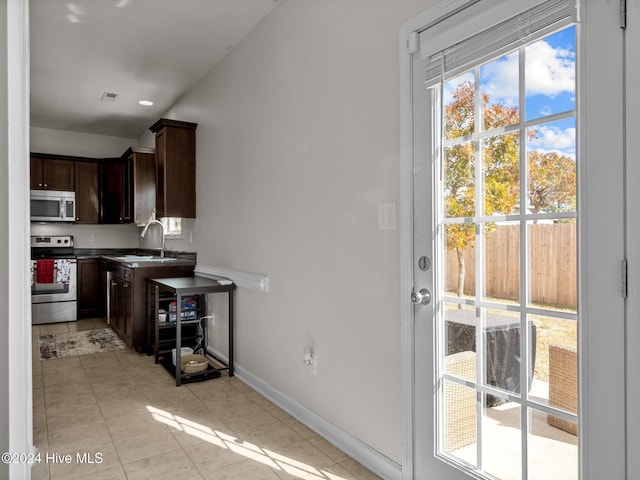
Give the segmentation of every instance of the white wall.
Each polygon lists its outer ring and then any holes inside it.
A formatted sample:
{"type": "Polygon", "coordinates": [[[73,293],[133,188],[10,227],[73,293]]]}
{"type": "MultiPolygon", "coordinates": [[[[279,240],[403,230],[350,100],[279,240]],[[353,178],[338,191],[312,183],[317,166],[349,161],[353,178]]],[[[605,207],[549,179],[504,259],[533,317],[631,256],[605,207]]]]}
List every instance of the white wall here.
{"type": "Polygon", "coordinates": [[[30,150],[34,152],[95,158],[102,158],[119,157],[131,146],[137,145],[137,139],[58,130],[45,128],[30,127],[30,150]]]}
{"type": "Polygon", "coordinates": [[[397,462],[402,462],[399,301],[399,230],[378,230],[378,204],[399,201],[398,26],[435,3],[431,0],[324,0],[285,0],[268,17],[164,117],[199,123],[197,134],[197,185],[198,217],[193,226],[193,243],[200,264],[269,275],[270,293],[239,290],[237,297],[237,363],[285,395],[397,462]],[[311,347],[318,355],[318,376],[311,376],[301,362],[304,347],[311,347]]]}

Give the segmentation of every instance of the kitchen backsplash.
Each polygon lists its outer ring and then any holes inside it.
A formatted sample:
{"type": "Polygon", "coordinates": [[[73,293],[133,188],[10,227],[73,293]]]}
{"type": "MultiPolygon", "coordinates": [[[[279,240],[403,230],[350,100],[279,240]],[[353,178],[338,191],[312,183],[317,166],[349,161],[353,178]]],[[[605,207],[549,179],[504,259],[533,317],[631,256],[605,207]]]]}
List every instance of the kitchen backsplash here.
{"type": "Polygon", "coordinates": [[[139,236],[137,226],[132,224],[122,225],[82,225],[55,223],[31,223],[31,235],[74,235],[74,246],[77,248],[139,248],[139,236]]]}
{"type": "MultiPolygon", "coordinates": [[[[133,224],[87,225],[80,225],[61,223],[31,223],[31,235],[73,235],[75,248],[91,249],[98,248],[159,248],[161,244],[159,232],[160,228],[152,227],[145,238],[141,238],[142,227],[133,224]]],[[[165,242],[166,250],[172,250],[188,252],[195,252],[192,242],[192,233],[195,220],[191,219],[183,219],[182,224],[183,233],[180,237],[165,236],[165,242]]]]}

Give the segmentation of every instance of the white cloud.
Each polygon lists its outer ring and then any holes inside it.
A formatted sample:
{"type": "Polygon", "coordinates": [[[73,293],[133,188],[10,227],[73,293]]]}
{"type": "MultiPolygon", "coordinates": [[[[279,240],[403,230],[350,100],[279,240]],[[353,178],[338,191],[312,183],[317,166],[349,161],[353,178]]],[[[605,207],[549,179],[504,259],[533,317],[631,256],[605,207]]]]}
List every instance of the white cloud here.
{"type": "Polygon", "coordinates": [[[519,56],[516,52],[500,58],[482,67],[481,74],[481,79],[482,91],[488,93],[490,97],[494,102],[501,102],[509,106],[517,106],[519,88],[518,84],[519,72],[518,70],[519,56]]]}
{"type": "Polygon", "coordinates": [[[562,48],[554,48],[545,41],[539,41],[527,47],[526,52],[525,68],[527,73],[525,82],[525,86],[527,95],[543,94],[552,97],[565,92],[574,92],[575,86],[575,56],[573,52],[562,48]]]}
{"type": "MultiPolygon", "coordinates": [[[[562,93],[573,93],[575,88],[575,56],[573,52],[563,48],[554,48],[547,42],[542,40],[526,47],[525,62],[526,77],[525,82],[526,95],[531,96],[541,94],[552,98],[562,93]]],[[[482,67],[482,89],[495,101],[499,101],[511,106],[517,105],[518,91],[518,56],[517,52],[500,58],[482,67]]]]}
{"type": "Polygon", "coordinates": [[[541,126],[536,128],[537,133],[537,137],[533,140],[529,142],[529,148],[537,151],[541,153],[555,152],[564,155],[575,158],[576,144],[576,131],[574,127],[571,127],[563,129],[556,126],[541,126]]]}
{"type": "MultiPolygon", "coordinates": [[[[528,100],[537,95],[545,96],[535,98],[535,104],[526,104],[538,115],[547,115],[555,112],[558,108],[569,109],[566,105],[571,102],[566,97],[573,98],[575,93],[575,55],[573,51],[559,46],[554,48],[547,40],[541,40],[526,47],[525,60],[525,87],[528,100]],[[560,94],[569,94],[563,99],[555,99],[560,94]],[[557,100],[561,100],[562,108],[557,105],[557,100]]],[[[482,92],[488,94],[492,103],[502,103],[508,107],[518,106],[519,84],[519,56],[518,51],[499,58],[481,67],[480,87],[482,92]]],[[[454,87],[465,81],[473,83],[474,77],[473,72],[468,72],[448,82],[444,86],[443,98],[445,105],[451,102],[454,87]]]]}
{"type": "Polygon", "coordinates": [[[576,131],[574,127],[571,127],[564,129],[552,126],[542,126],[537,128],[538,135],[534,143],[543,147],[550,147],[559,149],[572,148],[575,146],[576,131]]]}

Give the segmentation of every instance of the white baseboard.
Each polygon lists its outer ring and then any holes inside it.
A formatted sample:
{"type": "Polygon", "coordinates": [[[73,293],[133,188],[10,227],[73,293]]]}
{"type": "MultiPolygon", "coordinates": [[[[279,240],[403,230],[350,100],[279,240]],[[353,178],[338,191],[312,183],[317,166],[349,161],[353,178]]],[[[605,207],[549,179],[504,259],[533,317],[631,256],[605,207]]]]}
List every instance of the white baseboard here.
{"type": "MultiPolygon", "coordinates": [[[[297,420],[315,432],[336,447],[371,471],[385,480],[402,480],[402,467],[398,464],[350,434],[308,409],[240,366],[235,363],[234,368],[235,376],[289,414],[297,420]]],[[[215,351],[209,351],[214,355],[222,360],[226,360],[227,356],[215,351]]]]}

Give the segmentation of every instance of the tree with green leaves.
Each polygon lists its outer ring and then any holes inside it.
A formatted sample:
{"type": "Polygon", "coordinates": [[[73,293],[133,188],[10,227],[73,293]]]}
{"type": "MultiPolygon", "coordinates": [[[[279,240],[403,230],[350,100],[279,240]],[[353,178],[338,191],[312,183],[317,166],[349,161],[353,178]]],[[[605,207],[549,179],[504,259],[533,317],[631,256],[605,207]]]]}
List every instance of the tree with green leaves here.
{"type": "MultiPolygon", "coordinates": [[[[444,149],[444,213],[446,217],[466,218],[481,214],[485,216],[511,213],[518,207],[520,186],[519,137],[517,132],[502,133],[487,137],[478,143],[472,142],[469,137],[479,128],[486,131],[519,123],[519,113],[517,107],[509,107],[500,102],[492,103],[487,93],[479,94],[480,108],[476,109],[476,92],[471,82],[466,81],[457,85],[452,94],[451,101],[444,106],[445,139],[461,139],[444,149]],[[482,212],[477,212],[476,169],[482,164],[482,212]],[[480,111],[481,118],[476,118],[476,110],[480,111]]],[[[576,167],[574,159],[555,153],[541,153],[532,150],[528,154],[528,208],[534,213],[566,210],[575,207],[576,183],[576,167]]],[[[456,252],[459,268],[457,295],[463,297],[466,269],[463,252],[475,243],[475,223],[462,223],[446,225],[446,238],[447,248],[456,252]]],[[[534,140],[538,135],[536,129],[528,129],[528,140],[534,140]]],[[[495,228],[495,224],[485,225],[485,235],[495,228]]]]}

